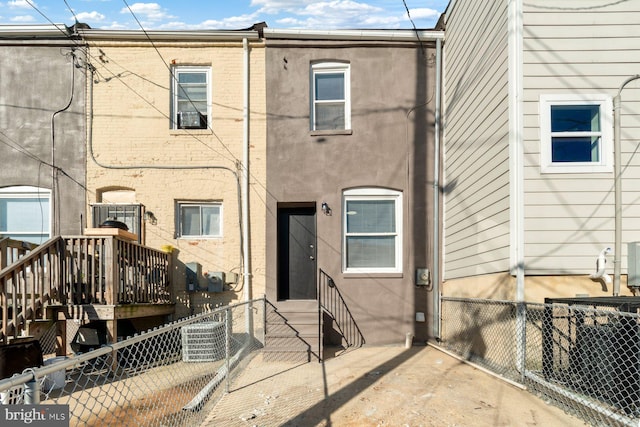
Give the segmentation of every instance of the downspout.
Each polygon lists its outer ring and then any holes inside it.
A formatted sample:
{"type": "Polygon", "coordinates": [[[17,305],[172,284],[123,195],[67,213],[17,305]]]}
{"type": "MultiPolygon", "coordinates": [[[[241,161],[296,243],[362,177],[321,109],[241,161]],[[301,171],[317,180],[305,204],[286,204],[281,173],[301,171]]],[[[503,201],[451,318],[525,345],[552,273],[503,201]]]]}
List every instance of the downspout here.
{"type": "Polygon", "coordinates": [[[244,75],[243,90],[243,149],[242,172],[242,229],[243,237],[242,241],[243,247],[243,294],[246,305],[246,323],[247,331],[253,338],[253,310],[249,303],[251,299],[251,274],[250,251],[249,208],[249,111],[249,52],[248,39],[243,37],[243,71],[244,75]]]}
{"type": "Polygon", "coordinates": [[[614,187],[615,196],[614,200],[615,206],[614,266],[613,296],[618,296],[620,292],[621,272],[622,231],[622,186],[621,175],[622,171],[621,164],[621,92],[627,84],[635,80],[640,79],[640,75],[635,75],[626,79],[621,85],[613,101],[614,106],[614,178],[615,182],[614,187]]]}
{"type": "Polygon", "coordinates": [[[434,168],[433,201],[434,206],[433,231],[433,255],[432,276],[433,316],[433,336],[439,340],[441,335],[440,311],[440,256],[440,214],[439,210],[440,196],[440,149],[441,115],[442,55],[442,42],[441,38],[436,38],[436,70],[435,93],[435,125],[434,148],[434,168]]]}
{"type": "Polygon", "coordinates": [[[510,249],[511,274],[515,274],[516,282],[516,340],[515,344],[516,352],[516,367],[524,380],[526,351],[526,308],[525,301],[524,212],[524,195],[523,106],[523,9],[522,0],[510,0],[508,7],[508,48],[509,114],[509,134],[508,143],[509,149],[510,193],[510,249]]]}
{"type": "Polygon", "coordinates": [[[247,38],[243,38],[243,71],[244,75],[243,90],[243,149],[242,172],[242,222],[243,244],[243,258],[244,262],[243,273],[243,288],[244,300],[248,302],[251,298],[251,294],[250,285],[251,285],[249,251],[250,246],[249,235],[249,202],[248,198],[249,194],[249,115],[248,111],[249,99],[249,50],[247,38]]]}

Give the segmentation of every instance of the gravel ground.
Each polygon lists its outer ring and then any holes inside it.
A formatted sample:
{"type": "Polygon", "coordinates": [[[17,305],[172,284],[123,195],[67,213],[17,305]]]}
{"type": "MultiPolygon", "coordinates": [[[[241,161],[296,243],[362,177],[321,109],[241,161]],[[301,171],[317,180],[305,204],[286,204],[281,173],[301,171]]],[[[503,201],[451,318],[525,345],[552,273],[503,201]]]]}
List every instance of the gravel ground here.
{"type": "Polygon", "coordinates": [[[583,422],[542,401],[528,392],[464,363],[432,347],[414,347],[407,350],[402,347],[365,347],[345,353],[322,363],[313,362],[302,364],[263,362],[260,356],[256,357],[234,383],[232,387],[208,416],[203,426],[298,426],[302,427],[315,426],[452,426],[585,426],[583,422]]]}

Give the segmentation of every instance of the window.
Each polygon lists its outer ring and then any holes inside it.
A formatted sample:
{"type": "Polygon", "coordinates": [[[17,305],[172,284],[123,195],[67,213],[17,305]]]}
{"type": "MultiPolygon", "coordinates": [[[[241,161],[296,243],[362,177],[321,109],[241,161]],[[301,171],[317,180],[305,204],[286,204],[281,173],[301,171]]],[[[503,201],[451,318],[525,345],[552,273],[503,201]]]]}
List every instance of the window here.
{"type": "Polygon", "coordinates": [[[402,193],[397,191],[373,188],[367,189],[356,189],[345,191],[343,195],[343,228],[344,232],[343,251],[343,270],[348,273],[352,272],[383,273],[402,272],[402,193]]]}
{"type": "Polygon", "coordinates": [[[311,84],[312,88],[311,127],[312,130],[343,130],[351,128],[350,115],[350,81],[349,64],[341,63],[317,63],[312,65],[312,80],[311,84]]]}
{"type": "Polygon", "coordinates": [[[209,118],[211,101],[210,96],[211,91],[210,86],[210,67],[173,67],[172,92],[172,127],[178,129],[206,129],[210,124],[209,118]]]}
{"type": "Polygon", "coordinates": [[[222,205],[219,203],[192,203],[178,203],[179,219],[179,237],[222,237],[222,205]]]}
{"type": "Polygon", "coordinates": [[[21,186],[0,188],[0,236],[12,238],[18,240],[40,244],[50,238],[50,190],[35,187],[21,186]]]}
{"type": "Polygon", "coordinates": [[[128,231],[138,236],[138,243],[144,243],[144,229],[142,226],[142,219],[144,210],[144,206],[140,204],[104,204],[100,203],[91,205],[92,211],[93,227],[98,228],[103,223],[108,220],[116,220],[124,223],[128,226],[128,231]]]}
{"type": "Polygon", "coordinates": [[[613,112],[611,98],[605,95],[547,95],[540,97],[541,151],[541,172],[546,173],[574,173],[609,172],[612,168],[612,116],[613,112]]]}

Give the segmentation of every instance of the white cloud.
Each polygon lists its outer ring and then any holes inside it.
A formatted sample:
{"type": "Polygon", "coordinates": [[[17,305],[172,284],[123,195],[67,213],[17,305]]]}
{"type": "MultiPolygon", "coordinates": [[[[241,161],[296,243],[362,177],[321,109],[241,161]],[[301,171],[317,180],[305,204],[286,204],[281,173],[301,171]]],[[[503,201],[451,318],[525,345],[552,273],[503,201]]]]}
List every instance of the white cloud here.
{"type": "Polygon", "coordinates": [[[258,12],[253,14],[245,14],[243,15],[225,18],[221,20],[207,20],[197,25],[198,28],[215,29],[234,29],[247,28],[256,23],[258,16],[258,12]]]}
{"type": "Polygon", "coordinates": [[[412,19],[427,19],[437,17],[439,17],[441,13],[436,10],[428,8],[416,8],[414,9],[410,9],[410,15],[412,19]]]}
{"type": "Polygon", "coordinates": [[[133,13],[138,16],[142,16],[146,19],[153,21],[158,21],[166,19],[171,19],[176,17],[169,15],[158,3],[135,3],[130,5],[131,13],[127,7],[121,9],[120,13],[127,14],[133,13]]]}
{"type": "Polygon", "coordinates": [[[106,17],[102,14],[96,11],[91,11],[93,12],[81,12],[75,15],[79,22],[99,22],[104,21],[106,17]]]}
{"type": "MultiPolygon", "coordinates": [[[[327,1],[307,0],[303,1],[293,0],[252,0],[251,6],[261,6],[260,13],[275,15],[275,24],[282,27],[314,29],[323,28],[327,29],[344,28],[378,28],[382,29],[403,28],[410,28],[411,24],[404,8],[398,7],[395,15],[384,9],[368,3],[351,0],[331,0],[327,1]]],[[[411,18],[415,21],[421,19],[432,19],[440,14],[433,9],[423,8],[411,9],[411,18]]]]}
{"type": "Polygon", "coordinates": [[[317,0],[251,0],[250,7],[260,7],[260,12],[268,14],[277,14],[286,11],[291,12],[289,11],[300,9],[301,6],[309,5],[317,2],[317,0]]]}
{"type": "MultiPolygon", "coordinates": [[[[10,0],[7,4],[8,7],[14,9],[32,9],[32,6],[25,0],[10,0]]],[[[32,1],[33,6],[37,7],[36,3],[32,1]]]]}
{"type": "Polygon", "coordinates": [[[117,22],[118,21],[114,21],[109,24],[110,25],[100,27],[101,29],[118,30],[123,30],[131,28],[129,27],[124,25],[117,22]]]}
{"type": "Polygon", "coordinates": [[[29,15],[17,15],[19,16],[15,16],[10,19],[11,22],[23,23],[34,22],[35,20],[35,18],[33,16],[29,15]]]}

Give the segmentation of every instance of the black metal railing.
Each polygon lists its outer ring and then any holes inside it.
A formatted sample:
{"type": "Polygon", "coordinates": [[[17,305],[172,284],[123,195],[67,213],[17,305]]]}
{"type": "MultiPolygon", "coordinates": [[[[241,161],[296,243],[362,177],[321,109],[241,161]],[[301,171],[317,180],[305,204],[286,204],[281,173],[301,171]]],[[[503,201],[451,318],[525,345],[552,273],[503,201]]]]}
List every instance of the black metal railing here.
{"type": "MultiPolygon", "coordinates": [[[[323,348],[323,335],[324,315],[326,314],[332,320],[336,330],[341,336],[345,348],[356,347],[360,347],[365,343],[365,339],[349,309],[335,282],[327,273],[320,269],[319,274],[318,296],[319,314],[319,329],[320,349],[323,348]]],[[[322,350],[321,351],[321,360],[322,358],[322,350]]]]}

